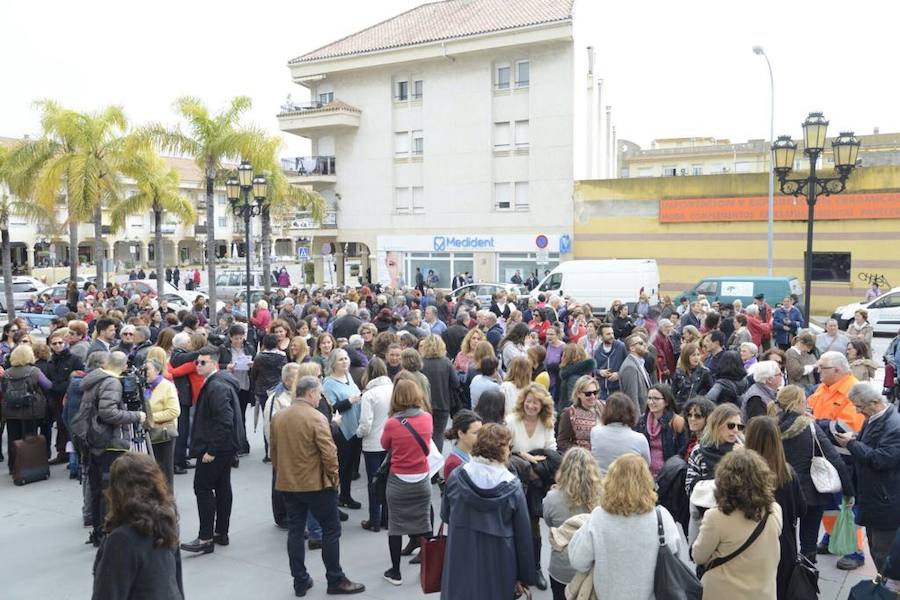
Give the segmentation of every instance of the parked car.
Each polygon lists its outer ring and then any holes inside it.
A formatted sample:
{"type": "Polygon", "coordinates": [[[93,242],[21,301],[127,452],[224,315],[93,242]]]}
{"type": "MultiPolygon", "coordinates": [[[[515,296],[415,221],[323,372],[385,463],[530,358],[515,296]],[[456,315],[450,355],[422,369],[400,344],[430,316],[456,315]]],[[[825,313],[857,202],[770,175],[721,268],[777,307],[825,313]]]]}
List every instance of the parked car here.
{"type": "MultiPolygon", "coordinates": [[[[62,284],[42,288],[38,293],[39,297],[47,294],[49,297],[52,304],[57,304],[66,301],[67,285],[62,284]]],[[[52,306],[45,307],[45,312],[52,312],[52,306]]]]}
{"type": "MultiPolygon", "coordinates": [[[[46,285],[36,278],[25,276],[14,276],[12,279],[12,288],[14,300],[14,307],[17,311],[23,309],[25,302],[33,295],[37,295],[39,290],[46,285]]],[[[6,285],[5,281],[0,280],[0,312],[7,312],[5,301],[6,285]]]]}
{"type": "Polygon", "coordinates": [[[493,295],[502,290],[506,291],[509,294],[514,294],[519,297],[526,297],[529,291],[524,286],[508,283],[474,283],[462,286],[456,289],[451,292],[453,298],[458,298],[471,292],[474,292],[480,303],[490,305],[493,295]]]}
{"type": "MultiPolygon", "coordinates": [[[[216,282],[217,297],[232,298],[247,287],[247,279],[245,271],[238,271],[224,271],[217,273],[216,282]]],[[[264,287],[263,273],[259,271],[251,272],[251,280],[250,284],[251,288],[260,288],[264,287]]],[[[276,282],[269,273],[270,282],[270,286],[274,288],[278,287],[276,282]]],[[[208,294],[208,285],[201,285],[200,290],[208,294]]]]}
{"type": "Polygon", "coordinates": [[[896,287],[868,302],[859,302],[837,307],[831,317],[838,321],[840,329],[846,330],[849,324],[853,320],[855,311],[864,307],[868,312],[868,320],[872,324],[874,333],[887,334],[894,336],[900,328],[900,287],[896,287]]]}
{"type": "MultiPolygon", "coordinates": [[[[86,282],[96,283],[96,276],[83,276],[79,275],[75,277],[75,280],[80,289],[86,282]]],[[[67,277],[57,282],[57,285],[67,285],[69,282],[71,278],[67,277]]]]}

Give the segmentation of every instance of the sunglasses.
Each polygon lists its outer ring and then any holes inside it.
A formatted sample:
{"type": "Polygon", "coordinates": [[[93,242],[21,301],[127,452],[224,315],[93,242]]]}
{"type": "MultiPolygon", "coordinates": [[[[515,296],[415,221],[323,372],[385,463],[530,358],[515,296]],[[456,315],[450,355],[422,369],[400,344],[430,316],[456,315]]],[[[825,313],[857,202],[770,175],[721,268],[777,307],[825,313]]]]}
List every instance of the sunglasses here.
{"type": "Polygon", "coordinates": [[[648,396],[648,402],[649,400],[656,401],[664,401],[665,399],[664,397],[660,396],[648,396]]]}
{"type": "Polygon", "coordinates": [[[196,361],[195,359],[195,365],[198,366],[203,366],[208,364],[212,364],[212,362],[214,361],[197,359],[196,361]]]}
{"type": "Polygon", "coordinates": [[[594,389],[596,390],[586,390],[582,391],[582,394],[586,396],[594,396],[598,395],[599,391],[599,390],[594,389]]]}
{"type": "Polygon", "coordinates": [[[728,422],[730,423],[726,423],[726,425],[729,430],[733,430],[737,429],[739,431],[743,431],[745,427],[743,423],[738,423],[728,422]]]}
{"type": "Polygon", "coordinates": [[[703,417],[705,416],[700,413],[692,412],[687,414],[687,418],[693,418],[698,419],[705,418],[703,417]]]}
{"type": "Polygon", "coordinates": [[[65,342],[61,340],[57,340],[50,343],[51,346],[64,345],[65,343],[65,342]]]}

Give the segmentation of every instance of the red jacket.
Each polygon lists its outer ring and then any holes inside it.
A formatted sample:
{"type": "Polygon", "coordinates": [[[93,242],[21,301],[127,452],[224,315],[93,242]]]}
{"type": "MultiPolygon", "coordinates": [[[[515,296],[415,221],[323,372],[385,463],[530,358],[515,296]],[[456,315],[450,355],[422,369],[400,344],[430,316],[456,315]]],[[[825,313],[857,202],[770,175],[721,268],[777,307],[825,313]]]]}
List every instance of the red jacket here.
{"type": "Polygon", "coordinates": [[[669,337],[665,336],[659,331],[653,338],[653,344],[657,350],[657,367],[659,374],[661,380],[669,380],[674,375],[676,367],[676,359],[673,345],[669,337]]]}
{"type": "MultiPolygon", "coordinates": [[[[391,453],[390,472],[397,474],[417,474],[429,472],[427,454],[409,430],[401,423],[400,419],[392,417],[386,421],[380,442],[383,449],[391,453]]],[[[431,415],[423,411],[420,415],[407,417],[408,422],[420,436],[427,446],[432,437],[433,431],[433,421],[431,415]]]]}
{"type": "Polygon", "coordinates": [[[763,322],[757,317],[750,314],[746,315],[748,323],[747,326],[754,344],[761,348],[764,340],[768,340],[771,336],[772,328],[772,321],[763,322]]]}
{"type": "Polygon", "coordinates": [[[168,371],[165,376],[167,379],[172,380],[176,377],[187,376],[191,386],[191,392],[192,402],[195,406],[198,400],[200,391],[204,385],[205,378],[197,372],[195,361],[189,361],[177,367],[173,367],[171,361],[168,366],[168,371]]]}

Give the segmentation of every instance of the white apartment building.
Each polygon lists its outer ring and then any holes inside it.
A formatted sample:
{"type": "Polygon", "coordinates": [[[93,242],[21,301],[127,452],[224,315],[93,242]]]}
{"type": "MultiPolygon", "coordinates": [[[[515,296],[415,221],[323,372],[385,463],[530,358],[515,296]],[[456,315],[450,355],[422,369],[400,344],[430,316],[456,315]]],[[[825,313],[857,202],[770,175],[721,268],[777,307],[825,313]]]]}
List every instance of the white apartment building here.
{"type": "MultiPolygon", "coordinates": [[[[179,224],[174,217],[164,213],[162,225],[164,262],[169,265],[201,264],[207,237],[205,177],[192,159],[165,157],[165,161],[180,174],[180,192],[192,201],[197,209],[197,221],[191,225],[179,224]]],[[[68,228],[63,226],[67,217],[66,198],[63,192],[58,198],[56,220],[60,227],[55,231],[29,221],[20,215],[10,214],[11,257],[15,265],[31,270],[36,267],[69,264],[68,228]]],[[[122,229],[111,232],[109,211],[105,208],[103,215],[103,258],[109,260],[111,269],[135,266],[151,266],[155,255],[153,214],[149,213],[128,216],[122,229]]],[[[217,259],[236,260],[245,256],[245,237],[243,220],[233,216],[223,187],[216,189],[214,198],[216,220],[214,224],[217,241],[217,259]]],[[[95,230],[93,224],[83,223],[78,226],[78,259],[81,264],[95,263],[94,250],[95,230]]],[[[131,180],[122,180],[122,192],[126,197],[137,192],[136,187],[131,180]]],[[[12,146],[21,140],[0,137],[0,145],[12,146]]],[[[254,219],[255,234],[250,237],[258,239],[259,219],[254,219]]],[[[0,185],[0,196],[10,193],[0,185]]],[[[257,256],[258,252],[251,247],[252,256],[257,256]]],[[[293,257],[293,253],[287,252],[285,258],[293,257]]]]}
{"type": "Polygon", "coordinates": [[[310,139],[314,156],[284,160],[293,182],[312,186],[326,198],[330,213],[324,224],[294,223],[274,232],[276,249],[288,248],[297,233],[319,264],[330,249],[339,284],[360,275],[385,284],[414,283],[416,269],[435,272],[441,287],[449,287],[453,275],[467,271],[478,281],[508,281],[517,268],[526,278],[528,271],[549,269],[571,251],[575,72],[572,0],[448,0],[426,4],[291,60],[288,64],[292,81],[309,90],[310,103],[286,103],[278,117],[281,130],[310,139]]]}

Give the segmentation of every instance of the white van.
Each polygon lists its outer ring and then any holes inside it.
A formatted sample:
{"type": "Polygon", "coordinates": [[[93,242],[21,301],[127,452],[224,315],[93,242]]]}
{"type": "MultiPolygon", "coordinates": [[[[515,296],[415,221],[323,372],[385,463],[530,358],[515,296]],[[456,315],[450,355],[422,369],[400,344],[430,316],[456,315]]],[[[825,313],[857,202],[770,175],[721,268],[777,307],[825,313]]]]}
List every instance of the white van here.
{"type": "Polygon", "coordinates": [[[651,259],[610,259],[608,260],[577,260],[564,262],[555,267],[531,293],[531,297],[537,298],[539,294],[549,295],[554,294],[568,296],[581,303],[590,303],[595,313],[604,314],[615,299],[634,305],[638,301],[641,291],[647,292],[651,304],[657,304],[660,278],[656,261],[651,259]]]}

